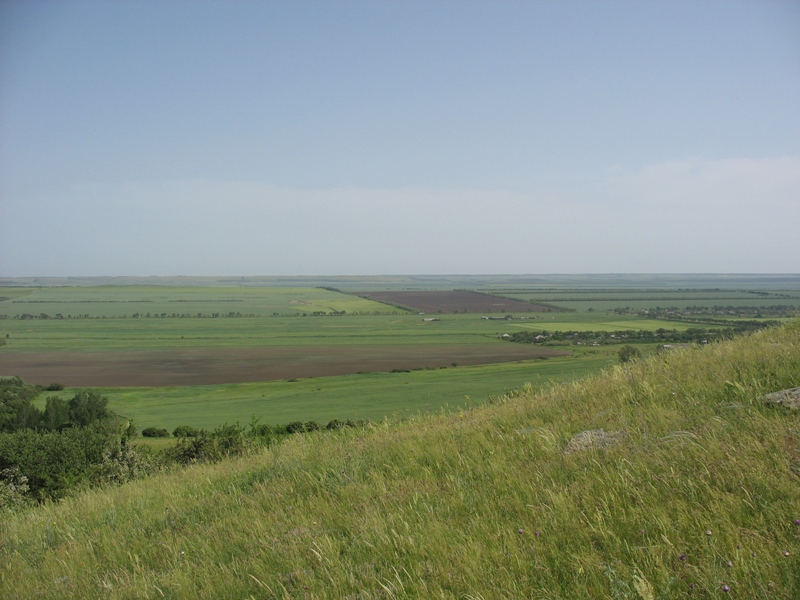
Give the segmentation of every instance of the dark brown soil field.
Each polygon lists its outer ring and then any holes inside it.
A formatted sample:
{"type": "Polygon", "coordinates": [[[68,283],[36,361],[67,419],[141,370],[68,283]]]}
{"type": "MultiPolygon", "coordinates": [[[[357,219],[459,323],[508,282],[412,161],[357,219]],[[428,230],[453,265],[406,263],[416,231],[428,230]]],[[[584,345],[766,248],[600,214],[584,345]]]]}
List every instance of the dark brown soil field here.
{"type": "Polygon", "coordinates": [[[449,366],[454,362],[460,365],[475,365],[568,355],[568,352],[517,344],[443,346],[424,345],[366,346],[267,347],[239,349],[197,349],[168,351],[83,353],[65,352],[11,353],[0,355],[0,374],[18,375],[30,383],[45,385],[56,382],[72,387],[117,387],[195,385],[265,381],[283,379],[327,376],[431,367],[449,366]]]}
{"type": "Polygon", "coordinates": [[[552,308],[475,292],[459,291],[387,291],[383,292],[365,292],[357,295],[392,305],[398,305],[426,313],[498,313],[529,312],[551,312],[552,308]]]}

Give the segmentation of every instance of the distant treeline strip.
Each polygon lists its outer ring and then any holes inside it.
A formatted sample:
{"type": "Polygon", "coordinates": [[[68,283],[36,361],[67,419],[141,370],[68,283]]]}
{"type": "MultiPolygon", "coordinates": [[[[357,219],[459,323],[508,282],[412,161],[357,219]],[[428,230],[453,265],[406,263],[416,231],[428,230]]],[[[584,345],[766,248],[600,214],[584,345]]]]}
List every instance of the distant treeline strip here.
{"type": "Polygon", "coordinates": [[[332,317],[342,316],[376,315],[399,314],[374,311],[370,312],[322,311],[279,313],[275,312],[270,315],[251,313],[245,313],[231,311],[226,313],[165,313],[135,313],[131,315],[97,315],[81,314],[75,315],[69,314],[65,315],[58,313],[54,316],[44,313],[36,314],[26,313],[10,316],[6,314],[0,314],[0,320],[6,319],[27,320],[44,320],[53,319],[57,320],[72,319],[109,319],[172,318],[259,318],[282,317],[301,317],[312,316],[317,317],[328,316],[332,317]]]}
{"type": "Polygon", "coordinates": [[[791,294],[782,293],[775,291],[771,291],[711,288],[706,289],[696,288],[687,289],[639,288],[634,289],[626,288],[589,289],[585,288],[510,288],[489,290],[488,293],[531,294],[655,294],[669,294],[684,293],[688,294],[711,293],[746,294],[767,297],[771,296],[782,297],[797,297],[797,292],[790,290],[791,294]]]}
{"type": "MultiPolygon", "coordinates": [[[[655,302],[660,301],[706,301],[717,300],[721,301],[740,300],[753,300],[752,296],[701,297],[683,296],[670,297],[666,296],[662,297],[643,298],[629,297],[618,297],[617,296],[604,298],[590,297],[546,297],[542,299],[551,302],[590,302],[607,301],[620,302],[633,301],[638,302],[651,301],[655,302]]],[[[776,297],[785,298],[797,298],[797,296],[780,295],[776,297]]],[[[534,302],[539,303],[536,298],[532,298],[529,302],[534,302]]],[[[502,298],[507,296],[498,296],[502,298]]]]}
{"type": "MultiPolygon", "coordinates": [[[[85,303],[100,304],[123,303],[143,303],[166,302],[195,302],[210,303],[233,302],[244,302],[244,299],[187,299],[155,300],[142,299],[140,300],[13,300],[12,303],[17,304],[23,303],[26,304],[78,304],[85,303]]],[[[0,301],[4,300],[2,297],[0,301]]]]}
{"type": "Polygon", "coordinates": [[[520,331],[510,334],[507,339],[513,342],[544,345],[550,342],[615,343],[651,342],[666,343],[705,343],[726,339],[765,328],[780,325],[775,321],[746,322],[735,327],[715,329],[689,328],[684,331],[672,330],[661,328],[655,331],[639,330],[600,331],[520,331]]]}

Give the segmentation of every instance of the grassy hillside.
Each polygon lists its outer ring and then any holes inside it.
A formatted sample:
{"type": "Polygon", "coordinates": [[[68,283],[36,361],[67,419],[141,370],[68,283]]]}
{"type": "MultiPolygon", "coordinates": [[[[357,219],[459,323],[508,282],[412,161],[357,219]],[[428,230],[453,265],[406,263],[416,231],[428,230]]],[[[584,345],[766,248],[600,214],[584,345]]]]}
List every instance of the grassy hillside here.
{"type": "Polygon", "coordinates": [[[800,325],[795,324],[722,344],[677,351],[538,392],[530,387],[473,410],[337,432],[301,435],[261,453],[233,461],[196,467],[4,516],[0,540],[0,595],[4,598],[283,598],[681,598],[800,598],[800,416],[787,408],[767,406],[757,399],[765,393],[800,385],[800,325]],[[578,433],[602,430],[606,433],[574,438],[578,433]]]}

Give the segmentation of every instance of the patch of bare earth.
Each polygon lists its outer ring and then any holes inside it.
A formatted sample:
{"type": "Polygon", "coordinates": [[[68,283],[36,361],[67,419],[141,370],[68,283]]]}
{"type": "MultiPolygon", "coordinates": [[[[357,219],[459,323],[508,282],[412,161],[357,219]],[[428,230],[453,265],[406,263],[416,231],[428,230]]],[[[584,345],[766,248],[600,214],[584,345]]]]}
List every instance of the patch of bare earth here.
{"type": "Polygon", "coordinates": [[[529,345],[498,344],[494,345],[464,345],[434,346],[424,345],[356,346],[273,347],[231,349],[177,349],[169,351],[151,351],[83,353],[65,352],[5,353],[0,356],[0,374],[17,375],[31,383],[45,385],[56,382],[72,387],[197,385],[264,381],[295,378],[333,376],[366,372],[382,372],[400,369],[449,366],[454,362],[460,365],[479,365],[569,355],[565,352],[529,345]]]}

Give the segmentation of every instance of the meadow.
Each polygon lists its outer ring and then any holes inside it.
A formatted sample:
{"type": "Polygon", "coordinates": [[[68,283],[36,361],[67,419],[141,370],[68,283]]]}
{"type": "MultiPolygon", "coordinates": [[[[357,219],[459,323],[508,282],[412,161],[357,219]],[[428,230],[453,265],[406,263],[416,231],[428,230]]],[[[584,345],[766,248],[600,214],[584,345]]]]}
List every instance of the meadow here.
{"type": "Polygon", "coordinates": [[[343,294],[321,288],[305,287],[266,288],[258,287],[197,287],[157,285],[141,286],[50,287],[0,288],[0,297],[5,297],[0,313],[12,318],[27,314],[36,317],[43,313],[52,318],[107,318],[192,317],[300,315],[317,312],[378,313],[398,312],[397,309],[352,295],[343,294]]]}
{"type": "MultiPolygon", "coordinates": [[[[483,403],[493,396],[501,395],[530,383],[538,387],[579,377],[611,364],[616,360],[615,353],[596,351],[581,358],[569,356],[549,359],[473,366],[461,366],[393,373],[387,372],[249,383],[155,387],[95,388],[109,398],[109,406],[118,414],[132,419],[139,428],[157,426],[173,431],[179,424],[212,430],[221,424],[239,422],[246,426],[254,416],[269,424],[284,424],[295,421],[314,421],[323,425],[334,419],[379,421],[386,417],[400,419],[444,409],[454,410],[483,403]]],[[[70,388],[60,392],[43,392],[35,404],[44,409],[45,397],[56,395],[66,399],[74,393],[70,388]]]]}
{"type": "Polygon", "coordinates": [[[796,411],[764,402],[762,395],[800,385],[800,330],[796,323],[700,348],[688,348],[613,367],[561,385],[520,389],[473,408],[375,423],[367,427],[298,435],[243,457],[156,475],[118,487],[90,490],[62,501],[5,513],[0,538],[0,595],[5,598],[409,598],[797,598],[800,594],[800,501],[797,491],[800,451],[796,411]]]}

